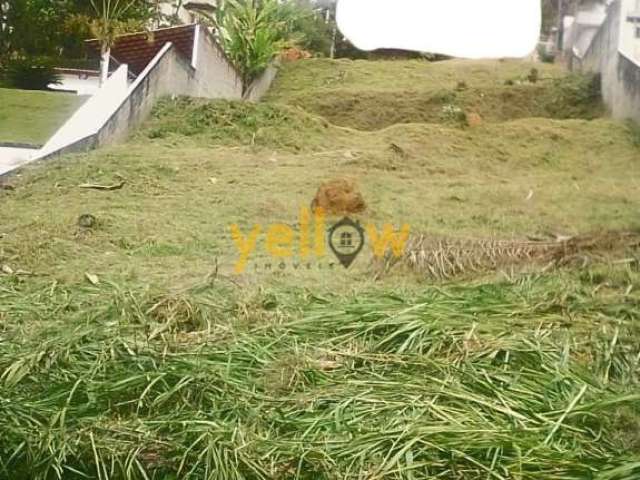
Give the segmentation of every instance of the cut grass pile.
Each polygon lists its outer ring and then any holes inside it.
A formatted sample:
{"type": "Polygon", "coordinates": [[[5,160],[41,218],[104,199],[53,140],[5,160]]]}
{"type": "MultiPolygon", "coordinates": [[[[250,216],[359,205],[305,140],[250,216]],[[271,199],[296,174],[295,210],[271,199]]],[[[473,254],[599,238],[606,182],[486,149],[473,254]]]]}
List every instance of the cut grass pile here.
{"type": "Polygon", "coordinates": [[[6,181],[11,187],[0,190],[0,478],[32,480],[96,478],[100,480],[241,479],[373,479],[634,480],[640,477],[639,333],[640,279],[637,248],[621,249],[600,264],[531,273],[491,271],[474,281],[433,285],[399,270],[373,281],[370,244],[350,270],[327,267],[333,256],[311,260],[312,268],[295,268],[296,256],[281,270],[265,249],[264,230],[276,222],[300,228],[299,210],[308,206],[321,182],[346,176],[356,180],[369,209],[357,218],[364,224],[409,224],[412,232],[454,237],[515,240],[639,228],[640,166],[635,126],[592,116],[595,106],[582,86],[574,92],[576,119],[520,118],[507,98],[515,91],[532,94],[553,84],[562,71],[540,65],[543,86],[522,83],[532,66],[515,62],[339,62],[314,60],[284,66],[271,101],[256,105],[183,99],[163,100],[146,126],[126,144],[29,166],[6,181]],[[429,123],[396,124],[378,131],[358,130],[359,111],[342,128],[297,106],[295,98],[349,89],[355,99],[371,90],[402,91],[422,77],[425,89],[452,90],[464,79],[462,97],[493,86],[507,92],[487,100],[506,113],[467,129],[448,117],[429,123]],[[247,235],[256,224],[264,228],[244,275],[233,274],[238,255],[229,227],[233,223],[247,235]],[[77,225],[83,213],[98,219],[91,229],[77,225]],[[80,184],[119,185],[114,191],[80,188],[80,184]]]}
{"type": "Polygon", "coordinates": [[[33,145],[43,145],[49,138],[87,98],[67,93],[32,91],[0,88],[0,142],[21,143],[33,145]]]}
{"type": "Polygon", "coordinates": [[[637,344],[640,278],[636,270],[585,271],[581,276],[524,277],[517,281],[423,289],[417,294],[375,291],[355,296],[320,295],[299,290],[276,290],[244,298],[215,281],[182,292],[165,295],[114,284],[68,288],[54,282],[37,288],[18,283],[4,285],[0,290],[0,311],[11,320],[4,325],[0,353],[2,414],[0,418],[0,473],[14,480],[59,478],[194,479],[209,478],[232,479],[289,478],[312,479],[410,478],[511,479],[632,479],[640,475],[638,366],[640,351],[637,344]]]}
{"type": "Polygon", "coordinates": [[[226,145],[242,145],[265,146],[286,150],[318,149],[323,144],[329,124],[320,118],[310,115],[298,108],[283,105],[255,104],[230,101],[219,101],[213,102],[201,99],[179,98],[174,100],[168,99],[161,100],[155,108],[153,118],[141,135],[151,139],[171,139],[180,140],[184,137],[196,137],[209,144],[226,145]],[[294,128],[298,135],[291,135],[294,128]]]}

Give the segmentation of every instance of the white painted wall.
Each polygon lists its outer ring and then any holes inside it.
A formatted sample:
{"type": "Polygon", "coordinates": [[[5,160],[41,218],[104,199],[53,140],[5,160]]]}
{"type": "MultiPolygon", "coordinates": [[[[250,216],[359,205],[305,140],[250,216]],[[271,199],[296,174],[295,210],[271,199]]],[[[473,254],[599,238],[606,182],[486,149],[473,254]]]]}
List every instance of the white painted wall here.
{"type": "Polygon", "coordinates": [[[633,23],[626,20],[630,16],[640,16],[640,0],[622,0],[622,6],[620,46],[620,50],[626,56],[640,65],[640,38],[637,38],[636,33],[636,25],[633,23]]]}
{"type": "Polygon", "coordinates": [[[85,78],[80,74],[63,74],[59,75],[60,83],[58,84],[51,84],[47,86],[52,90],[66,91],[75,92],[79,95],[94,95],[99,89],[99,77],[89,77],[85,78]]]}
{"type": "Polygon", "coordinates": [[[124,100],[128,93],[128,84],[127,80],[128,70],[127,65],[121,65],[109,78],[98,92],[83,104],[67,121],[41,149],[40,156],[46,156],[61,148],[78,141],[97,132],[124,100]]]}
{"type": "Polygon", "coordinates": [[[630,8],[634,6],[635,0],[616,0],[609,6],[607,18],[584,55],[575,57],[572,62],[572,68],[580,70],[600,73],[602,84],[602,97],[614,118],[623,119],[630,118],[640,122],[640,63],[632,53],[627,53],[625,49],[632,52],[637,45],[637,39],[631,39],[625,33],[630,24],[627,19],[630,8]]]}
{"type": "Polygon", "coordinates": [[[196,28],[196,42],[194,42],[194,52],[192,66],[195,70],[191,83],[189,92],[183,92],[193,97],[240,99],[242,95],[243,86],[238,72],[227,59],[223,51],[206,27],[199,25],[196,28]]]}
{"type": "MultiPolygon", "coordinates": [[[[573,19],[569,29],[565,30],[565,51],[571,51],[576,55],[580,57],[584,56],[605,20],[607,15],[607,8],[605,4],[598,1],[586,2],[580,7],[580,10],[573,19]]],[[[567,22],[570,16],[565,19],[565,28],[567,22]]]]}
{"type": "Polygon", "coordinates": [[[8,147],[0,147],[0,176],[35,158],[39,154],[39,150],[35,149],[28,149],[8,147]]]}

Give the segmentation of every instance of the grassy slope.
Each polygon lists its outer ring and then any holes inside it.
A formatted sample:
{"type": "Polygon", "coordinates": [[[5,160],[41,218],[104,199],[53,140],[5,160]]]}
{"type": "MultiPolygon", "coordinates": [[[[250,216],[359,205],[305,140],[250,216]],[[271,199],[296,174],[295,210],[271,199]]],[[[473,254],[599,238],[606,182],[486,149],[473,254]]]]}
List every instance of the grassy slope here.
{"type": "MultiPolygon", "coordinates": [[[[294,111],[265,106],[249,126],[227,128],[205,123],[211,118],[237,125],[224,107],[167,105],[164,117],[157,119],[130,144],[32,168],[12,193],[5,193],[3,201],[13,214],[2,229],[10,234],[3,241],[5,251],[20,267],[77,280],[91,268],[105,275],[136,275],[154,280],[207,274],[217,256],[222,273],[231,273],[237,255],[228,226],[237,222],[246,233],[256,224],[285,223],[296,226],[300,209],[309,205],[321,181],[344,176],[356,178],[370,209],[359,218],[366,223],[410,224],[413,231],[447,235],[508,238],[583,233],[602,228],[622,228],[637,225],[637,208],[631,199],[640,197],[638,151],[632,143],[627,127],[609,120],[581,121],[521,120],[466,130],[438,125],[411,125],[368,134],[337,129],[294,111]],[[89,235],[78,237],[74,221],[83,213],[94,213],[103,223],[89,235]],[[119,174],[129,182],[122,191],[99,192],[77,188],[81,183],[117,184],[119,174]],[[402,147],[409,157],[401,158],[389,147],[392,142],[402,147]],[[254,142],[256,147],[242,146],[254,142]]],[[[368,261],[363,255],[353,272],[366,275],[368,261]]],[[[314,284],[319,272],[305,272],[302,279],[314,284]]],[[[265,258],[263,239],[255,256],[265,258]]]]}
{"type": "MultiPolygon", "coordinates": [[[[283,222],[296,227],[298,209],[309,204],[320,182],[340,175],[357,179],[370,209],[359,218],[366,223],[409,222],[414,230],[457,236],[512,238],[638,226],[636,198],[640,198],[638,150],[629,127],[606,119],[489,118],[478,128],[462,128],[443,117],[437,123],[400,125],[373,132],[337,127],[300,109],[298,99],[328,90],[326,79],[337,67],[333,62],[310,61],[287,66],[270,98],[278,102],[255,107],[223,102],[165,101],[154,117],[128,144],[29,167],[0,196],[6,216],[0,218],[0,263],[37,274],[0,276],[0,369],[2,373],[0,461],[4,462],[26,441],[7,466],[15,478],[44,478],[45,471],[70,466],[91,476],[102,467],[102,478],[142,478],[141,468],[153,478],[202,478],[214,470],[220,478],[461,478],[584,479],[620,467],[609,479],[633,479],[640,452],[637,380],[640,275],[633,263],[590,266],[586,268],[431,286],[397,274],[373,282],[365,254],[350,271],[325,269],[232,275],[235,252],[227,225],[238,222],[246,231],[255,223],[283,222]],[[114,184],[124,177],[127,183],[121,190],[103,192],[77,188],[83,182],[114,184]],[[76,219],[82,212],[97,215],[99,225],[89,233],[76,227],[76,219]],[[88,284],[84,273],[98,274],[100,285],[88,284]]],[[[455,62],[432,65],[419,62],[339,63],[346,73],[335,88],[358,98],[358,86],[402,96],[404,80],[428,75],[423,94],[454,91],[462,71],[469,90],[501,89],[491,102],[502,109],[513,108],[496,100],[533,85],[504,86],[504,80],[525,75],[532,66],[508,62],[455,62]]],[[[581,109],[590,118],[599,106],[564,97],[563,111],[581,109]]],[[[366,106],[351,117],[356,127],[368,115],[366,106]]],[[[255,257],[270,262],[261,246],[255,257]]],[[[404,119],[415,113],[398,106],[404,119]]],[[[542,76],[560,76],[552,68],[542,76]]]]}
{"type": "Polygon", "coordinates": [[[550,65],[505,60],[500,62],[488,61],[468,62],[457,60],[432,64],[416,61],[381,66],[373,62],[342,60],[333,61],[317,60],[287,67],[287,75],[280,76],[269,96],[270,100],[300,106],[306,110],[323,116],[337,125],[368,130],[374,130],[401,123],[441,123],[447,120],[446,111],[457,108],[479,115],[487,121],[501,121],[533,117],[564,118],[594,118],[602,114],[598,106],[587,103],[575,91],[581,80],[567,81],[560,70],[550,65]],[[532,69],[537,70],[538,79],[534,84],[529,79],[532,69]],[[505,83],[513,84],[505,89],[505,83]]]}
{"type": "Polygon", "coordinates": [[[0,88],[0,138],[0,142],[11,142],[38,145],[43,144],[86,99],[72,94],[21,90],[0,88]]]}

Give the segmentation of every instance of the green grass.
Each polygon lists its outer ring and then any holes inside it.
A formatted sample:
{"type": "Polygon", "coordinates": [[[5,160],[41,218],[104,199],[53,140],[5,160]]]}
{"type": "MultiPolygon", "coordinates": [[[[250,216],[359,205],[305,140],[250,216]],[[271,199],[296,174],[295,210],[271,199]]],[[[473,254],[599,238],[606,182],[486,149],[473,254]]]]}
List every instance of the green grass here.
{"type": "Polygon", "coordinates": [[[455,110],[480,115],[483,120],[492,122],[534,117],[591,119],[600,116],[603,110],[597,97],[597,85],[594,79],[577,76],[566,77],[559,68],[552,65],[510,61],[463,62],[458,60],[432,63],[422,61],[390,62],[380,66],[380,62],[313,60],[285,66],[287,74],[279,77],[269,96],[269,100],[295,105],[325,118],[336,125],[367,130],[375,130],[403,123],[442,123],[447,121],[447,111],[455,110]],[[537,81],[533,84],[529,79],[532,68],[538,70],[537,81]]]}
{"type": "Polygon", "coordinates": [[[288,63],[283,66],[285,74],[279,76],[274,87],[269,93],[269,99],[288,101],[301,95],[314,96],[345,89],[360,93],[364,91],[372,90],[394,92],[405,90],[447,90],[456,88],[459,82],[465,82],[468,88],[480,88],[490,85],[504,85],[505,81],[524,82],[533,67],[539,70],[541,79],[552,79],[567,75],[562,69],[552,65],[509,60],[497,61],[492,60],[478,61],[453,60],[433,63],[420,60],[396,61],[339,60],[313,59],[302,62],[288,63]]]}
{"type": "Polygon", "coordinates": [[[245,274],[234,273],[237,256],[229,225],[237,223],[245,234],[256,224],[284,223],[298,230],[300,208],[309,206],[321,182],[347,176],[357,181],[369,208],[357,217],[363,224],[408,223],[412,231],[449,237],[515,239],[637,228],[640,168],[634,127],[598,116],[600,106],[591,94],[589,79],[566,77],[555,67],[541,66],[542,85],[523,82],[532,65],[515,62],[339,62],[314,60],[285,65],[269,101],[260,105],[180,99],[161,101],[150,121],[125,144],[32,165],[7,181],[14,189],[0,189],[4,215],[0,217],[0,384],[0,478],[39,479],[379,479],[632,480],[640,476],[640,432],[639,362],[640,275],[637,250],[616,251],[561,268],[502,269],[445,283],[434,283],[399,270],[376,279],[369,246],[349,271],[337,266],[329,254],[296,268],[297,258],[287,259],[285,270],[266,252],[262,235],[245,274]],[[443,115],[413,117],[411,85],[424,76],[423,97],[453,92],[488,108],[480,125],[471,128],[443,115]],[[385,126],[386,115],[364,126],[376,102],[322,117],[309,105],[325,94],[348,95],[357,103],[374,91],[387,91],[385,113],[403,123],[385,126]],[[110,185],[123,181],[122,189],[103,191],[78,187],[86,183],[110,185]],[[89,213],[98,219],[94,229],[78,227],[78,216],[89,213]]]}
{"type": "MultiPolygon", "coordinates": [[[[207,275],[217,261],[220,272],[231,275],[238,255],[230,233],[230,224],[238,223],[246,233],[256,224],[284,223],[297,228],[300,208],[309,206],[321,182],[336,177],[352,177],[358,182],[369,209],[358,218],[365,224],[409,224],[413,231],[451,236],[512,238],[545,237],[551,234],[579,234],[601,229],[621,229],[639,226],[634,198],[640,197],[638,152],[625,125],[608,120],[571,120],[525,119],[465,129],[433,124],[398,126],[374,133],[339,129],[289,107],[259,106],[240,123],[228,110],[242,112],[248,107],[224,103],[166,101],[154,119],[128,144],[40,165],[25,170],[13,191],[1,192],[3,204],[13,213],[2,224],[4,253],[14,267],[71,280],[81,278],[89,269],[106,276],[131,276],[169,283],[187,277],[207,275]],[[93,213],[102,223],[88,234],[79,236],[76,220],[83,213],[93,213]],[[116,184],[121,176],[127,183],[120,191],[100,192],[78,188],[81,183],[116,184]],[[406,159],[394,152],[392,142],[405,150],[406,159]]],[[[343,275],[315,270],[283,275],[313,283],[324,277],[339,283],[343,275]]],[[[354,265],[353,274],[368,278],[368,249],[354,265]]],[[[252,259],[257,266],[268,261],[263,235],[252,259]]],[[[263,282],[265,276],[250,269],[245,276],[250,283],[263,282]]],[[[266,278],[281,276],[272,271],[266,278]]]]}
{"type": "Polygon", "coordinates": [[[0,88],[0,135],[0,142],[22,143],[36,145],[44,144],[56,131],[87,98],[73,94],[9,89],[0,88]]]}
{"type": "Polygon", "coordinates": [[[513,282],[422,288],[418,294],[371,291],[354,296],[320,295],[300,289],[269,291],[245,297],[220,278],[173,294],[141,290],[105,282],[100,287],[45,284],[39,288],[7,283],[0,291],[0,310],[12,319],[4,328],[0,352],[3,409],[0,470],[11,479],[78,478],[85,474],[91,478],[362,478],[362,474],[391,478],[631,479],[640,473],[637,324],[640,280],[637,270],[584,271],[582,275],[528,276],[513,282]],[[601,275],[622,280],[601,290],[595,288],[601,275]]]}

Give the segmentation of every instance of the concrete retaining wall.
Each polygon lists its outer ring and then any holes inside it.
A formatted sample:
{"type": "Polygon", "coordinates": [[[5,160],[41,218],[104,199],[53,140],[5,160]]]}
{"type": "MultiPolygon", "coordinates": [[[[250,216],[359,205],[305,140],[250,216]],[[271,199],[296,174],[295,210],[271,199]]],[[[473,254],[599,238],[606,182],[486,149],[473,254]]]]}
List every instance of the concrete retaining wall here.
{"type": "Polygon", "coordinates": [[[131,86],[125,99],[112,113],[108,119],[97,132],[97,139],[94,148],[123,141],[131,130],[135,128],[148,117],[155,103],[160,97],[171,94],[186,94],[189,90],[190,79],[195,76],[195,72],[185,59],[180,55],[172,44],[168,43],[163,48],[150,63],[131,86]]]}
{"type": "Polygon", "coordinates": [[[617,93],[614,99],[613,109],[616,117],[621,118],[630,118],[640,123],[640,66],[634,61],[621,52],[618,53],[617,82],[617,93]]]}
{"type": "Polygon", "coordinates": [[[602,79],[602,96],[613,117],[620,119],[633,119],[640,122],[640,66],[637,61],[625,54],[623,48],[628,40],[626,31],[629,27],[626,20],[627,13],[632,4],[627,0],[617,0],[609,6],[607,17],[591,44],[582,57],[574,55],[571,64],[571,69],[586,72],[595,72],[600,74],[602,79]]]}
{"type": "Polygon", "coordinates": [[[255,102],[260,101],[267,92],[276,77],[280,66],[280,62],[276,60],[271,63],[270,65],[262,75],[252,82],[244,94],[243,99],[247,101],[255,102]]]}
{"type": "Polygon", "coordinates": [[[38,150],[31,148],[25,148],[0,146],[0,177],[9,172],[15,169],[21,165],[28,162],[38,154],[38,150]]]}
{"type": "Polygon", "coordinates": [[[196,74],[191,84],[189,95],[195,97],[234,99],[241,99],[243,87],[241,76],[232,63],[207,29],[199,24],[196,28],[196,39],[194,43],[195,49],[191,66],[195,67],[196,74]]]}
{"type": "Polygon", "coordinates": [[[127,81],[128,69],[124,64],[116,70],[97,93],[86,101],[49,140],[42,148],[37,158],[45,158],[92,135],[96,134],[109,118],[117,107],[124,101],[128,94],[129,87],[127,81]]]}

